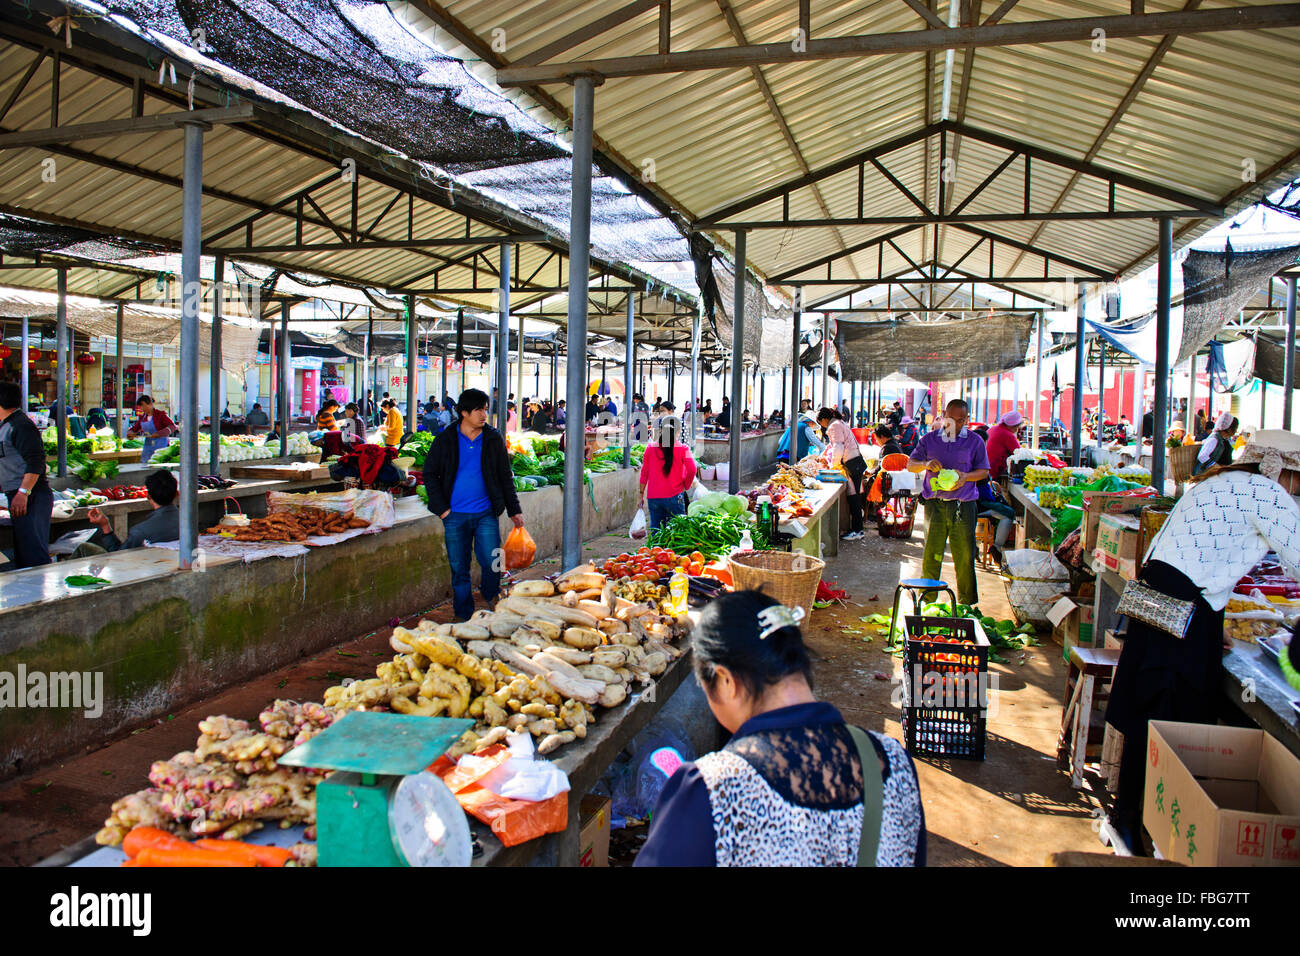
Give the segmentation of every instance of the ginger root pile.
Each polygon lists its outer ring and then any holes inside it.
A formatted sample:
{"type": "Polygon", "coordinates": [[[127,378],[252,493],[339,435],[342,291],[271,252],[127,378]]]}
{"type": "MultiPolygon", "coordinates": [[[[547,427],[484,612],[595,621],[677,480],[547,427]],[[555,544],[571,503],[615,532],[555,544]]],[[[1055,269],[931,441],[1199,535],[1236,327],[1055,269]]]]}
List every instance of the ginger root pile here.
{"type": "Polygon", "coordinates": [[[225,716],[209,717],[199,723],[200,734],[194,750],[180,752],[169,760],[154,762],[149,773],[150,787],[115,801],[103,828],[96,835],[97,843],[116,847],[135,826],[154,826],[184,837],[213,836],[236,840],[261,827],[267,821],[276,821],[283,828],[299,823],[315,825],[314,788],[327,773],[278,766],[275,759],[327,727],[337,715],[318,704],[277,700],[259,716],[260,728],[225,716]]]}

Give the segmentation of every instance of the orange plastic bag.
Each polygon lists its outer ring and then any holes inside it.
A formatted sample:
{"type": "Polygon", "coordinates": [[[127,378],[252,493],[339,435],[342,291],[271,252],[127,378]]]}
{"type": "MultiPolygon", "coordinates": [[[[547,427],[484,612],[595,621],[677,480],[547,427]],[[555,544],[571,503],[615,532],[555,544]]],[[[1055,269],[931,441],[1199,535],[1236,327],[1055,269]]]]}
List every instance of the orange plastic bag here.
{"type": "Polygon", "coordinates": [[[508,571],[516,571],[528,568],[534,561],[537,550],[534,540],[524,527],[516,527],[509,534],[504,544],[505,560],[505,565],[508,571]]]}
{"type": "Polygon", "coordinates": [[[568,792],[562,793],[546,800],[535,802],[502,797],[476,783],[510,757],[507,747],[497,745],[482,751],[472,769],[455,765],[447,757],[442,757],[429,768],[448,785],[465,811],[489,827],[504,846],[511,847],[546,834],[563,832],[568,826],[568,792]]]}

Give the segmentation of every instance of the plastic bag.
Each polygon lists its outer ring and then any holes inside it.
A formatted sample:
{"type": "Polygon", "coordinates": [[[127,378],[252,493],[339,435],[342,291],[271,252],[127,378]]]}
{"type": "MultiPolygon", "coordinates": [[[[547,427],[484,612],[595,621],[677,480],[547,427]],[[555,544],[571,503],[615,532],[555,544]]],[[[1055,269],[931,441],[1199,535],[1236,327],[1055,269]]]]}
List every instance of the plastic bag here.
{"type": "Polygon", "coordinates": [[[534,561],[537,550],[535,542],[524,527],[516,527],[509,534],[504,544],[505,564],[508,571],[516,571],[528,568],[534,561]]]}
{"type": "Polygon", "coordinates": [[[629,537],[633,539],[640,539],[646,537],[648,530],[648,521],[644,509],[638,509],[633,519],[629,528],[629,537]]]}
{"type": "Polygon", "coordinates": [[[652,812],[667,781],[681,764],[695,759],[695,752],[685,728],[672,719],[663,719],[635,738],[632,743],[630,761],[618,768],[611,768],[612,783],[611,788],[612,811],[615,817],[643,819],[652,812]]]}
{"type": "Polygon", "coordinates": [[[453,764],[444,755],[430,769],[448,785],[465,811],[488,826],[504,846],[514,846],[545,834],[563,832],[568,825],[568,793],[564,792],[546,800],[535,802],[500,796],[485,788],[479,781],[509,759],[511,754],[507,748],[497,745],[473,756],[475,760],[453,764]]]}

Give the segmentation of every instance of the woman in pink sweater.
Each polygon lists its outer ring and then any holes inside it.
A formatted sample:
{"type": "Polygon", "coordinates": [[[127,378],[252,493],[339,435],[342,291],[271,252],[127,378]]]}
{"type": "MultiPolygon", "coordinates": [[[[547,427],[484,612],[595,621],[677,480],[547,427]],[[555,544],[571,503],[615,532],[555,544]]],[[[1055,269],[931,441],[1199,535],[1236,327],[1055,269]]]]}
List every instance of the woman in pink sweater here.
{"type": "MultiPolygon", "coordinates": [[[[697,474],[697,465],[689,447],[677,443],[676,438],[681,424],[675,416],[669,415],[660,420],[657,432],[657,443],[648,446],[644,455],[640,478],[641,493],[648,514],[650,531],[654,530],[671,517],[685,513],[686,504],[683,494],[694,484],[697,474]]],[[[664,405],[671,412],[671,406],[664,405]]]]}

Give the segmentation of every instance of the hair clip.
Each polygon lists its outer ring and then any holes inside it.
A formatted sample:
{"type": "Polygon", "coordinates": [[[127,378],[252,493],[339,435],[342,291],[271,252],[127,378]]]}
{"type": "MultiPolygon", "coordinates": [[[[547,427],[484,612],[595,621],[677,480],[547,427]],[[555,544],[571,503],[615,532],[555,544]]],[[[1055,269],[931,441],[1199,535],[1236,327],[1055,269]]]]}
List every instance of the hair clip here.
{"type": "Polygon", "coordinates": [[[783,605],[776,605],[765,609],[757,615],[761,629],[759,635],[759,640],[764,640],[780,629],[787,627],[797,627],[806,615],[802,607],[789,608],[783,605]]]}

